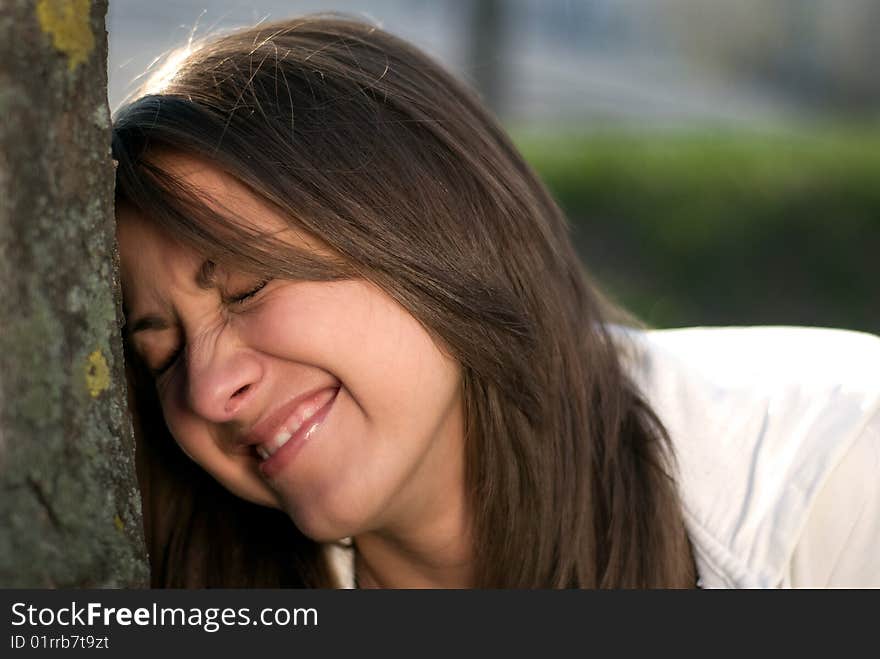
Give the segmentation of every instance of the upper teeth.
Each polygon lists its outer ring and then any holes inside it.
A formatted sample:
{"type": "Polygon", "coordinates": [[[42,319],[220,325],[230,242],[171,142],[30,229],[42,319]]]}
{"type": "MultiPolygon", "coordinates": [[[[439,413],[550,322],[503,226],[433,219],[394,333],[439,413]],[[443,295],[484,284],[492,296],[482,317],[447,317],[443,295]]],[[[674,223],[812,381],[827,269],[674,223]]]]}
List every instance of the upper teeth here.
{"type": "Polygon", "coordinates": [[[289,425],[281,429],[272,440],[256,447],[256,451],[262,459],[266,459],[276,452],[282,446],[298,431],[305,421],[312,417],[318,409],[328,402],[327,397],[322,396],[317,399],[302,407],[291,421],[289,425]]]}

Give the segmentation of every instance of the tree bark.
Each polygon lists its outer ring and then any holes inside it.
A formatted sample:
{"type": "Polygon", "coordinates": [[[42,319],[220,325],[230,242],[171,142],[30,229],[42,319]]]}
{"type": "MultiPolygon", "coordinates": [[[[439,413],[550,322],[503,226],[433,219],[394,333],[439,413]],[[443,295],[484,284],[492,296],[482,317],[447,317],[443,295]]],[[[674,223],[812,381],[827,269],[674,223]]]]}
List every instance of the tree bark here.
{"type": "Polygon", "coordinates": [[[119,328],[121,320],[113,214],[113,167],[110,155],[110,122],[106,91],[107,42],[104,23],[108,0],[1,0],[0,5],[0,319],[0,587],[141,587],[148,583],[140,505],[134,466],[134,447],[128,411],[119,328]]]}

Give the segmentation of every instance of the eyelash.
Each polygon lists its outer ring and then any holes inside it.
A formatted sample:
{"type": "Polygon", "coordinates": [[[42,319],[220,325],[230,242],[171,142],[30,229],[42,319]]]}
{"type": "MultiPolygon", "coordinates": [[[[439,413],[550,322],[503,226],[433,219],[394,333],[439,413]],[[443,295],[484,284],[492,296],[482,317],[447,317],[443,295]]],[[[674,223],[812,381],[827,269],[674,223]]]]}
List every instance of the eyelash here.
{"type": "Polygon", "coordinates": [[[153,376],[158,377],[162,375],[171,368],[172,365],[176,362],[183,351],[183,347],[180,347],[172,353],[172,355],[167,359],[165,363],[158,368],[153,371],[153,376]]]}
{"type": "Polygon", "coordinates": [[[253,297],[258,293],[269,283],[270,279],[265,279],[260,282],[256,287],[251,290],[237,296],[231,297],[231,302],[235,304],[240,304],[253,297]]]}
{"type": "MultiPolygon", "coordinates": [[[[258,284],[252,289],[242,294],[230,298],[230,303],[239,305],[254,297],[269,283],[270,279],[265,279],[258,284]]],[[[183,351],[183,346],[174,351],[170,357],[158,368],[153,371],[154,378],[162,375],[171,368],[178,359],[183,351]]]]}

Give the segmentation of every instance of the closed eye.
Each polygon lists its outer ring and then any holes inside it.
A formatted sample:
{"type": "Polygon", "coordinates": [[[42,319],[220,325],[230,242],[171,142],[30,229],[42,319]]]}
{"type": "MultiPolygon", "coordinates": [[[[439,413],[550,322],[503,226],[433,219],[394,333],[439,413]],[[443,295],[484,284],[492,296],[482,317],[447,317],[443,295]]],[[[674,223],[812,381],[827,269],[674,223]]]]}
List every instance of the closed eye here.
{"type": "Polygon", "coordinates": [[[269,282],[271,280],[267,278],[259,283],[252,289],[244,293],[231,297],[230,302],[234,304],[241,304],[257,295],[269,282]]]}
{"type": "MultiPolygon", "coordinates": [[[[268,278],[259,283],[253,288],[243,293],[228,298],[227,302],[231,304],[241,305],[258,294],[272,279],[268,278]]],[[[156,378],[161,376],[171,369],[180,357],[184,350],[184,346],[180,345],[157,369],[151,369],[152,375],[156,378]]]]}
{"type": "Polygon", "coordinates": [[[184,348],[183,345],[173,352],[165,362],[156,369],[152,370],[153,376],[157,378],[162,375],[174,365],[183,352],[184,348]]]}

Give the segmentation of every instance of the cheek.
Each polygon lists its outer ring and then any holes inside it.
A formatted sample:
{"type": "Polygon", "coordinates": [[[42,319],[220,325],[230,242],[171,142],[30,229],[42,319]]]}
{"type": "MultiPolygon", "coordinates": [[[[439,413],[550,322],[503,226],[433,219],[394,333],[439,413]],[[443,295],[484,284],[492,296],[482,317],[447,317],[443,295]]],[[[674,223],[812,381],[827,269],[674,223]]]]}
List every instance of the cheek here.
{"type": "Polygon", "coordinates": [[[158,397],[164,419],[169,431],[177,444],[186,455],[209,472],[213,471],[214,465],[210,462],[215,446],[210,433],[209,426],[204,420],[194,414],[186,405],[185,382],[178,369],[158,390],[158,397]]]}
{"type": "Polygon", "coordinates": [[[182,394],[180,390],[179,377],[175,377],[159,391],[159,398],[162,411],[168,429],[178,445],[189,457],[204,467],[202,456],[205,447],[199,448],[208,439],[200,437],[204,430],[193,415],[186,410],[182,403],[182,394]]]}
{"type": "Polygon", "coordinates": [[[256,471],[256,461],[240,456],[231,456],[223,452],[218,446],[212,434],[210,426],[187,410],[180,402],[180,397],[173,395],[166,389],[160,397],[163,415],[169,430],[177,444],[184,453],[228,490],[237,496],[253,503],[274,508],[281,508],[280,502],[267,485],[262,482],[256,471]]]}
{"type": "Polygon", "coordinates": [[[347,281],[293,284],[287,292],[269,299],[254,324],[253,340],[259,343],[260,349],[282,359],[295,361],[324,370],[340,380],[369,419],[384,418],[395,422],[425,412],[451,398],[456,388],[459,370],[456,362],[441,352],[426,331],[409,313],[380,290],[365,282],[347,281]]]}

